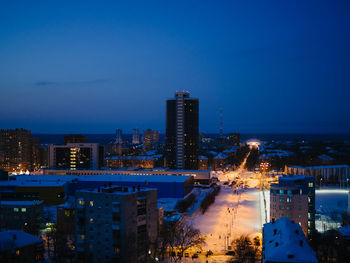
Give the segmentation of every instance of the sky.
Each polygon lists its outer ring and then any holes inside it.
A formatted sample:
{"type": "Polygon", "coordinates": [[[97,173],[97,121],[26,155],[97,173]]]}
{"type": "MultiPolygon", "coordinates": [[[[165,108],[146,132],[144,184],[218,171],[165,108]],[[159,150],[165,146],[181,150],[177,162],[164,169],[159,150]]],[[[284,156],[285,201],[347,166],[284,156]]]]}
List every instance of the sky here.
{"type": "Polygon", "coordinates": [[[259,133],[350,133],[349,101],[350,97],[350,1],[331,0],[287,1],[186,1],[2,1],[0,8],[0,128],[27,128],[36,133],[114,133],[116,128],[122,128],[124,133],[131,133],[132,128],[165,130],[165,100],[173,97],[176,90],[187,90],[200,101],[200,132],[219,132],[219,109],[223,108],[224,132],[259,133]]]}

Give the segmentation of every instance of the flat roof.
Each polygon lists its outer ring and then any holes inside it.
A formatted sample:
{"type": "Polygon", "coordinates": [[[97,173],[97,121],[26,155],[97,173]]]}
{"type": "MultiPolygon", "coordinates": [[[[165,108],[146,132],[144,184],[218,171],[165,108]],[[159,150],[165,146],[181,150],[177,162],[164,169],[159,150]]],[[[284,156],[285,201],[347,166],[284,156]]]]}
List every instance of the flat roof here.
{"type": "Polygon", "coordinates": [[[126,174],[98,174],[96,175],[34,175],[16,176],[16,180],[4,181],[4,185],[21,186],[56,186],[63,185],[67,182],[72,182],[73,180],[86,181],[93,181],[130,182],[145,182],[143,181],[152,182],[177,182],[182,183],[189,179],[192,176],[178,175],[160,175],[126,174]]]}
{"type": "Polygon", "coordinates": [[[41,200],[39,201],[0,201],[0,205],[17,206],[26,206],[39,205],[43,203],[43,201],[41,200]]]}
{"type": "Polygon", "coordinates": [[[350,166],[345,164],[343,165],[329,165],[313,166],[296,166],[292,165],[286,166],[290,168],[294,168],[311,169],[328,168],[350,168],[350,166]]]}
{"type": "Polygon", "coordinates": [[[139,191],[137,187],[127,187],[115,185],[110,186],[97,188],[92,188],[77,190],[77,192],[97,193],[111,194],[126,195],[134,193],[151,191],[152,190],[158,190],[154,188],[149,188],[141,187],[140,186],[139,191]],[[126,189],[127,189],[127,191],[123,191],[126,189]]]}

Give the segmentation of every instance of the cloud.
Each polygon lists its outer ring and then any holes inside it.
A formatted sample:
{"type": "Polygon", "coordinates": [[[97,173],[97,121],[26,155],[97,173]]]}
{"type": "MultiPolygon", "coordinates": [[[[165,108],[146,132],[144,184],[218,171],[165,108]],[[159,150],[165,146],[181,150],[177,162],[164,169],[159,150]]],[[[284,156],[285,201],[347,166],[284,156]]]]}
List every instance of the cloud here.
{"type": "Polygon", "coordinates": [[[93,84],[104,83],[108,81],[108,79],[104,79],[103,78],[99,79],[90,80],[72,81],[64,81],[60,82],[44,81],[39,81],[35,83],[35,86],[42,86],[40,87],[47,86],[56,86],[71,85],[88,84],[93,84]]]}

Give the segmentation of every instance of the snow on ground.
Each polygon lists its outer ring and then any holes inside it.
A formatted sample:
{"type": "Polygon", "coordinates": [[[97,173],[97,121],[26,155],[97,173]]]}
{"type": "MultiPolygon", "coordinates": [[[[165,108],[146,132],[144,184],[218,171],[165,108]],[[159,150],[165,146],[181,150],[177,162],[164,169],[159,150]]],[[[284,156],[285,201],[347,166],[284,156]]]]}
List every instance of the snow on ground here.
{"type": "Polygon", "coordinates": [[[348,201],[349,191],[344,189],[322,188],[324,189],[316,190],[316,216],[315,223],[317,231],[323,232],[328,230],[337,228],[341,226],[341,220],[342,222],[341,215],[342,211],[348,210],[349,205],[348,201]]]}
{"type": "Polygon", "coordinates": [[[222,187],[220,193],[216,198],[215,203],[211,205],[205,214],[198,213],[192,217],[186,217],[185,221],[190,224],[199,229],[206,238],[206,243],[202,250],[210,250],[214,252],[214,254],[223,253],[227,250],[227,245],[230,244],[233,239],[243,234],[246,235],[255,236],[261,233],[261,223],[259,199],[259,190],[254,189],[250,189],[239,194],[235,194],[231,187],[222,187]]]}

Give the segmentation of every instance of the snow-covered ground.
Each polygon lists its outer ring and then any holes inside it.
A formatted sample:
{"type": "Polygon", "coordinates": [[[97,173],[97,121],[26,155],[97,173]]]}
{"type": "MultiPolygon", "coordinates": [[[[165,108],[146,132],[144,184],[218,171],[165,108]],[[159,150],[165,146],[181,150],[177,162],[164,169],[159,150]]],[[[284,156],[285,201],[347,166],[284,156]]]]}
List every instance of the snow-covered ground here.
{"type": "Polygon", "coordinates": [[[200,229],[201,233],[206,237],[206,243],[202,250],[210,250],[214,252],[214,254],[221,254],[226,251],[231,241],[242,234],[252,236],[261,235],[261,220],[259,198],[259,190],[255,189],[250,189],[239,194],[233,192],[232,188],[223,186],[219,194],[216,198],[215,203],[211,205],[205,214],[198,213],[192,217],[185,218],[185,222],[191,224],[196,228],[200,229]]]}

